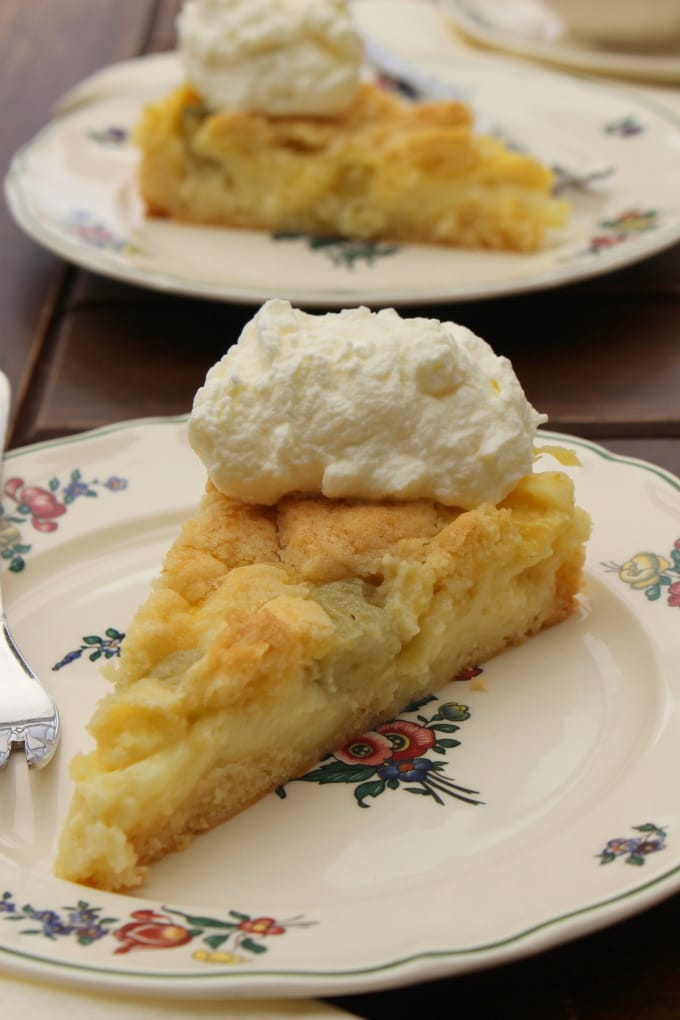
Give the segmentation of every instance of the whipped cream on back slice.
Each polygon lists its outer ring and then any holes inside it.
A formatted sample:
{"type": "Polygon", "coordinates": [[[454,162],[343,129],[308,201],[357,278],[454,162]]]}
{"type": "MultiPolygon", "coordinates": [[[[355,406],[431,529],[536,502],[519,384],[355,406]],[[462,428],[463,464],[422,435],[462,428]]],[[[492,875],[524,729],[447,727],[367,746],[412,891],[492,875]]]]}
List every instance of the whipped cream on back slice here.
{"type": "Polygon", "coordinates": [[[363,53],[361,37],[350,15],[347,0],[186,0],[177,20],[178,46],[187,78],[209,107],[255,111],[270,115],[331,115],[341,112],[351,103],[359,88],[363,53]]]}
{"type": "Polygon", "coordinates": [[[320,494],[332,498],[407,500],[426,498],[468,510],[486,501],[498,503],[532,467],[535,429],[547,419],[530,406],[507,358],[497,356],[489,345],[462,325],[423,318],[401,318],[393,308],[374,312],[362,307],[321,315],[306,314],[281,299],[266,302],[244,329],[238,341],[210,371],[195,397],[188,428],[190,444],[204,463],[214,485],[226,495],[255,504],[273,504],[289,493],[320,494]]]}

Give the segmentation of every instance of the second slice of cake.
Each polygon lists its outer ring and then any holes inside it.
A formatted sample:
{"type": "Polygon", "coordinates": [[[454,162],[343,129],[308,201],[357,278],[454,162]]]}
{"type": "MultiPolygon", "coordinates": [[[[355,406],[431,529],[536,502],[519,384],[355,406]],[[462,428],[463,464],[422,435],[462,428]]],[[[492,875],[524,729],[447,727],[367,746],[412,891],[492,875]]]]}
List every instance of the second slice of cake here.
{"type": "Polygon", "coordinates": [[[362,78],[362,42],[344,0],[275,0],[265,3],[187,0],[177,24],[187,84],[146,107],[134,135],[140,151],[139,186],[148,214],[194,223],[331,237],[395,240],[503,250],[532,251],[542,246],[550,231],[566,224],[568,203],[553,196],[554,173],[538,160],[476,130],[469,106],[457,101],[409,102],[362,78]]]}

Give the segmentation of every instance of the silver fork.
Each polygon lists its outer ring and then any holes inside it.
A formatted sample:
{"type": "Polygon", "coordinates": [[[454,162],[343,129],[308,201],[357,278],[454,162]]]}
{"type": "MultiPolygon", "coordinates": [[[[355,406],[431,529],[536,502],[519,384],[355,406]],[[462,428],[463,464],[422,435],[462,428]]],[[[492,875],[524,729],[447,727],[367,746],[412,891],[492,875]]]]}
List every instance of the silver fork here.
{"type": "MultiPolygon", "coordinates": [[[[35,675],[20,651],[10,631],[4,610],[0,585],[0,769],[6,767],[14,746],[23,745],[28,765],[39,768],[47,764],[54,755],[60,735],[60,722],[57,708],[52,698],[35,675]]],[[[0,370],[0,456],[4,450],[10,403],[10,387],[6,376],[0,370]]]]}

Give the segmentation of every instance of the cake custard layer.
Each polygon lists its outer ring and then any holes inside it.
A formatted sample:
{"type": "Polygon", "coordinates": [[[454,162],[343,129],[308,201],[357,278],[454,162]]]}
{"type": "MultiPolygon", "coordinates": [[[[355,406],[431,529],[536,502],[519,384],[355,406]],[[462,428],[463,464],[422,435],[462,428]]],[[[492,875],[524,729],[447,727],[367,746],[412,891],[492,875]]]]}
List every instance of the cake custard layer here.
{"type": "Polygon", "coordinates": [[[477,248],[530,251],[540,248],[548,230],[565,225],[568,204],[552,196],[553,172],[529,155],[510,150],[494,137],[475,133],[469,108],[458,101],[412,103],[367,82],[344,112],[331,116],[278,116],[227,108],[209,112],[198,93],[187,85],[145,108],[134,138],[141,151],[139,186],[149,214],[188,222],[322,236],[389,239],[477,248]]]}
{"type": "Polygon", "coordinates": [[[572,482],[563,472],[541,472],[525,477],[502,502],[462,511],[427,500],[393,503],[288,496],[272,507],[249,505],[221,495],[209,481],[201,503],[167,554],[161,575],[127,631],[111,692],[100,702],[90,726],[96,749],[76,758],[71,768],[76,790],[61,839],[56,869],[63,878],[116,891],[142,883],[149,864],[169,852],[187,847],[194,835],[217,825],[304,771],[363,731],[395,715],[416,696],[440,689],[465,666],[477,664],[571,613],[580,584],[588,517],[574,505],[572,482]]]}

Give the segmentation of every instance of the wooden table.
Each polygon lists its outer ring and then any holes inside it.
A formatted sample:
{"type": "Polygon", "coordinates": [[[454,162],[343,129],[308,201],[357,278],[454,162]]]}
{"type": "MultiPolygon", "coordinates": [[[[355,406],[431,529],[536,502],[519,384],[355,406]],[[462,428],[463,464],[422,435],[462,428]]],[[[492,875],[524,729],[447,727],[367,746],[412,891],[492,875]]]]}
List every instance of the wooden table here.
{"type": "MultiPolygon", "coordinates": [[[[0,213],[0,363],[11,379],[15,396],[10,445],[17,446],[128,418],[186,412],[206,370],[236,338],[255,308],[165,295],[118,284],[66,265],[21,234],[3,209],[0,213]]],[[[595,439],[614,451],[648,459],[680,475],[680,245],[641,264],[579,285],[506,299],[406,310],[406,314],[434,315],[463,322],[512,359],[532,403],[549,414],[551,428],[595,439]]],[[[336,1001],[365,1018],[441,1015],[441,1001],[462,1020],[509,1017],[548,1020],[676,1020],[680,1015],[680,896],[630,920],[525,961],[437,983],[336,1001]]],[[[113,61],[172,46],[177,0],[101,0],[89,5],[76,0],[55,0],[37,5],[4,0],[0,8],[0,94],[2,98],[1,149],[5,168],[13,151],[49,119],[51,105],[60,93],[89,73],[113,61]]]]}

